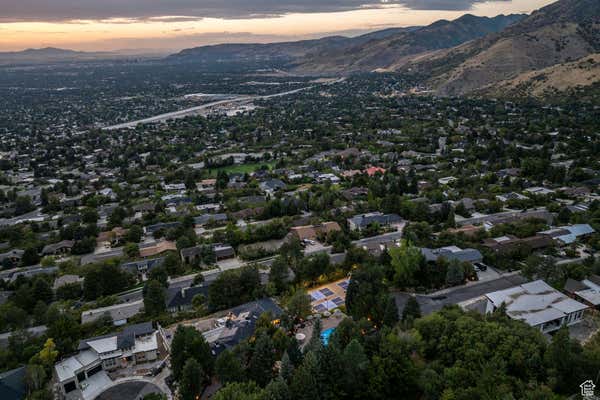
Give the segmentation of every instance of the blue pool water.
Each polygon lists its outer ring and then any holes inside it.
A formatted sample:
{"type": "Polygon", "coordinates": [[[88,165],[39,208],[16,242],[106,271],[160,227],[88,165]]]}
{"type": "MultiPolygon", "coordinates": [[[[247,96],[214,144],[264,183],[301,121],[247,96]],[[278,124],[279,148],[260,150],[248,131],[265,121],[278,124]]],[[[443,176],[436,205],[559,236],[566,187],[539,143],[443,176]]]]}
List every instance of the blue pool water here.
{"type": "Polygon", "coordinates": [[[327,346],[329,342],[329,339],[331,335],[335,330],[335,328],[331,328],[326,330],[321,333],[321,339],[324,345],[327,346]]]}

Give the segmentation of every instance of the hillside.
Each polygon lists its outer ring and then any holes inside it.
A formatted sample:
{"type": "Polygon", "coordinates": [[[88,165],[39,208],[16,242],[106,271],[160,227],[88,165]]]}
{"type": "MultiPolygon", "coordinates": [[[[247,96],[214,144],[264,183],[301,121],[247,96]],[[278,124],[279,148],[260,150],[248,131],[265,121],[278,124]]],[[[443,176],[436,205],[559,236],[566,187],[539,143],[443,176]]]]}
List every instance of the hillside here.
{"type": "Polygon", "coordinates": [[[406,28],[391,28],[370,33],[355,37],[333,36],[318,39],[289,42],[281,42],[261,44],[223,44],[203,46],[183,50],[166,58],[170,62],[186,62],[201,63],[228,62],[241,63],[251,61],[268,61],[288,63],[304,57],[310,53],[319,52],[327,53],[351,46],[365,43],[372,40],[381,40],[398,34],[416,29],[414,26],[406,28]]]}
{"type": "Polygon", "coordinates": [[[476,93],[497,97],[529,97],[546,98],[573,89],[579,89],[589,87],[594,84],[600,82],[600,54],[596,53],[573,62],[559,64],[539,70],[526,72],[521,74],[514,78],[498,82],[478,90],[476,93]]]}
{"type": "MultiPolygon", "coordinates": [[[[491,85],[498,82],[517,78],[521,74],[580,59],[590,54],[600,51],[600,8],[597,0],[561,0],[535,12],[531,15],[501,32],[446,50],[437,51],[412,60],[409,65],[395,65],[394,70],[418,72],[430,77],[429,84],[441,94],[448,95],[458,95],[468,93],[491,85]]],[[[556,80],[558,72],[570,70],[569,68],[555,70],[553,74],[556,80]]]]}
{"type": "Polygon", "coordinates": [[[361,72],[386,69],[393,65],[395,69],[409,62],[414,55],[441,49],[453,47],[463,43],[501,30],[521,19],[524,15],[502,15],[492,18],[480,17],[467,14],[453,21],[441,20],[425,27],[399,33],[388,37],[370,41],[342,48],[337,51],[313,52],[304,59],[298,61],[293,68],[293,72],[308,74],[318,73],[322,74],[335,73],[361,72]]]}
{"type": "Polygon", "coordinates": [[[280,63],[292,72],[300,74],[333,74],[360,71],[368,71],[389,66],[408,56],[428,51],[452,47],[487,34],[499,31],[523,17],[519,15],[500,16],[493,18],[465,15],[453,21],[441,20],[425,27],[392,28],[378,31],[355,37],[335,36],[312,40],[263,44],[225,44],[200,47],[184,50],[167,58],[171,62],[213,63],[218,62],[250,62],[263,61],[280,63]]]}
{"type": "Polygon", "coordinates": [[[37,49],[27,49],[22,51],[8,52],[0,52],[0,64],[25,63],[42,63],[51,62],[74,61],[78,61],[91,60],[101,58],[111,57],[115,55],[110,53],[98,52],[85,52],[49,47],[45,48],[37,49]]]}

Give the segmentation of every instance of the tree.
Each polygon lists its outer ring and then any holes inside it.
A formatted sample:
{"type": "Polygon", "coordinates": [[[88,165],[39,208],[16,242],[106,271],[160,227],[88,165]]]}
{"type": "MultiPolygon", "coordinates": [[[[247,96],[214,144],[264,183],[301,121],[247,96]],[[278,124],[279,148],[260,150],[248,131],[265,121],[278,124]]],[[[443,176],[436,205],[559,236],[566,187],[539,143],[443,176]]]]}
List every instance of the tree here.
{"type": "Polygon", "coordinates": [[[44,367],[40,365],[36,364],[31,364],[26,367],[25,378],[25,383],[29,394],[42,389],[43,386],[46,380],[46,373],[44,367]]]}
{"type": "Polygon", "coordinates": [[[464,283],[464,268],[458,260],[454,259],[449,264],[447,273],[446,278],[446,283],[451,286],[455,286],[464,283]]]}
{"type": "Polygon", "coordinates": [[[49,304],[52,300],[54,295],[52,289],[46,280],[42,277],[38,277],[35,281],[33,286],[33,290],[37,299],[43,301],[45,304],[49,304]]]}
{"type": "Polygon", "coordinates": [[[168,287],[168,275],[166,269],[162,266],[158,266],[160,267],[152,268],[148,274],[148,280],[154,280],[160,282],[164,287],[168,287]]]}
{"type": "Polygon", "coordinates": [[[144,289],[144,293],[143,297],[144,301],[144,307],[145,313],[149,316],[155,317],[165,312],[166,310],[166,301],[165,288],[160,282],[155,280],[150,280],[146,285],[144,289]]]}
{"type": "Polygon", "coordinates": [[[275,360],[275,351],[271,337],[266,334],[262,334],[256,340],[252,356],[248,365],[248,375],[250,379],[254,381],[259,385],[264,387],[273,377],[273,367],[275,360]]]}
{"type": "Polygon", "coordinates": [[[414,320],[421,317],[420,306],[415,296],[410,296],[408,299],[402,312],[402,322],[414,320]]]}
{"type": "Polygon", "coordinates": [[[60,354],[66,354],[73,351],[75,349],[78,342],[81,328],[79,322],[69,314],[63,313],[59,313],[56,318],[48,318],[48,327],[47,336],[54,339],[56,347],[60,354]]]}
{"type": "Polygon", "coordinates": [[[310,297],[304,289],[298,289],[289,299],[287,303],[287,309],[288,313],[293,321],[306,318],[311,312],[311,302],[310,297]]]}
{"type": "Polygon", "coordinates": [[[193,358],[189,358],[186,362],[182,370],[181,377],[179,384],[179,392],[181,400],[197,400],[201,394],[208,377],[197,360],[193,358]]]}
{"type": "Polygon", "coordinates": [[[232,382],[240,382],[245,380],[245,369],[240,360],[231,350],[226,350],[217,357],[215,365],[215,371],[217,376],[222,384],[225,385],[232,382]]]}
{"type": "Polygon", "coordinates": [[[24,251],[21,261],[24,266],[28,266],[36,264],[40,261],[40,256],[39,256],[37,248],[33,247],[27,247],[24,251]]]}
{"type": "Polygon", "coordinates": [[[263,400],[264,390],[257,386],[255,382],[249,381],[251,382],[241,382],[231,383],[227,385],[223,388],[218,391],[213,398],[215,400],[263,400]]]}
{"type": "Polygon", "coordinates": [[[578,342],[570,338],[568,326],[564,325],[553,335],[551,344],[548,347],[544,358],[548,369],[553,379],[553,389],[558,392],[566,394],[574,392],[579,384],[585,380],[585,377],[582,370],[582,349],[578,342]]]}
{"type": "Polygon", "coordinates": [[[123,251],[124,253],[127,257],[132,258],[138,257],[140,253],[139,246],[135,243],[128,243],[124,246],[123,251]]]}
{"type": "Polygon", "coordinates": [[[382,324],[388,300],[388,293],[387,288],[383,282],[383,271],[379,266],[369,265],[365,265],[355,270],[349,283],[346,298],[346,307],[349,313],[356,321],[365,318],[372,321],[378,325],[382,324]]]}
{"type": "Polygon", "coordinates": [[[180,379],[182,371],[186,361],[191,358],[195,358],[200,364],[205,374],[211,376],[213,369],[213,359],[209,344],[205,340],[204,336],[193,327],[178,325],[172,341],[171,350],[171,363],[173,375],[176,380],[180,379]]]}
{"type": "Polygon", "coordinates": [[[138,243],[140,242],[143,235],[143,229],[138,225],[132,225],[125,236],[125,240],[128,242],[133,243],[138,243]]]}
{"type": "Polygon", "coordinates": [[[275,289],[275,294],[283,292],[286,288],[289,275],[289,268],[283,257],[280,256],[276,258],[271,266],[269,276],[269,281],[275,289]]]}
{"type": "Polygon", "coordinates": [[[311,351],[317,354],[322,350],[323,346],[323,342],[321,337],[322,325],[321,319],[316,318],[313,323],[313,328],[311,333],[311,337],[304,350],[306,353],[311,351]]]}
{"type": "Polygon", "coordinates": [[[40,361],[45,367],[50,368],[54,365],[59,353],[56,349],[56,346],[52,338],[48,338],[45,343],[43,349],[38,353],[38,357],[40,361]]]}
{"type": "Polygon", "coordinates": [[[288,385],[284,379],[279,377],[273,380],[265,387],[264,394],[262,397],[265,400],[291,400],[291,394],[288,385]]]}
{"type": "Polygon", "coordinates": [[[110,263],[89,266],[84,273],[84,297],[89,300],[94,300],[102,296],[105,296],[121,292],[133,284],[133,277],[126,272],[120,269],[118,265],[110,263]]]}
{"type": "Polygon", "coordinates": [[[165,257],[162,265],[166,270],[168,272],[169,276],[173,276],[178,275],[182,273],[183,269],[181,265],[181,260],[175,252],[169,252],[165,257]]]}
{"type": "Polygon", "coordinates": [[[305,357],[302,365],[298,367],[290,385],[291,392],[294,399],[301,400],[312,400],[321,398],[321,390],[319,382],[319,365],[317,355],[313,352],[308,352],[305,357]]]}
{"type": "Polygon", "coordinates": [[[398,287],[402,288],[407,287],[411,287],[417,283],[417,274],[424,264],[425,260],[419,248],[413,246],[404,240],[400,247],[393,247],[388,250],[391,257],[391,264],[395,272],[394,277],[394,284],[398,287]]]}
{"type": "Polygon", "coordinates": [[[383,319],[383,325],[390,327],[394,327],[398,323],[399,317],[399,312],[395,300],[393,296],[388,296],[387,302],[383,319]]]}
{"type": "Polygon", "coordinates": [[[285,381],[289,383],[290,382],[294,372],[294,367],[293,363],[292,363],[287,351],[286,350],[283,354],[281,361],[281,365],[279,373],[280,377],[282,377],[285,381]]]}

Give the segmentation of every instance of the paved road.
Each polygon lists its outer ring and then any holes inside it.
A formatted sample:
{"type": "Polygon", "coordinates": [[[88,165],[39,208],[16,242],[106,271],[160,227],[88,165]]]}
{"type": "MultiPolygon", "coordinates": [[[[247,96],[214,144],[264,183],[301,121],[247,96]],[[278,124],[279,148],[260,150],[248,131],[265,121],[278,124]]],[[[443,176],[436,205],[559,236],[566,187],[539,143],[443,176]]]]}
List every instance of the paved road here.
{"type": "Polygon", "coordinates": [[[189,108],[142,119],[125,123],[104,127],[103,130],[115,130],[129,128],[133,128],[140,124],[159,122],[163,122],[170,119],[181,118],[216,106],[228,104],[233,104],[237,103],[242,104],[257,100],[264,100],[293,94],[313,88],[314,86],[305,87],[276,94],[261,96],[257,96],[239,95],[234,98],[207,103],[202,105],[189,108]]]}

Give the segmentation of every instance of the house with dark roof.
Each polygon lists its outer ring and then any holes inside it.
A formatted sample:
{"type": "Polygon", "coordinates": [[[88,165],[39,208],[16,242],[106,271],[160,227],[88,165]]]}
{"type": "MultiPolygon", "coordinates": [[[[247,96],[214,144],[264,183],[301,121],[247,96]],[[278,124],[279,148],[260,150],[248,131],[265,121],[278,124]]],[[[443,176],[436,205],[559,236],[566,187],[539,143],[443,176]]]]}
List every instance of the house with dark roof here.
{"type": "Polygon", "coordinates": [[[380,212],[374,212],[370,213],[357,215],[347,220],[350,230],[360,230],[364,229],[371,224],[377,223],[381,226],[387,226],[401,223],[402,219],[399,215],[395,214],[384,214],[380,212]]]}
{"type": "Polygon", "coordinates": [[[25,374],[26,370],[25,367],[21,367],[4,372],[0,374],[0,399],[5,400],[20,400],[25,399],[27,392],[25,382],[25,374]]]}
{"type": "Polygon", "coordinates": [[[507,235],[495,238],[488,238],[483,241],[483,245],[498,254],[505,254],[513,252],[523,248],[533,250],[538,250],[553,246],[554,242],[552,238],[548,236],[536,235],[525,238],[519,238],[513,235],[507,235]]]}
{"type": "Polygon", "coordinates": [[[167,311],[174,313],[182,311],[186,311],[192,308],[192,301],[195,296],[202,295],[208,298],[208,294],[209,286],[195,286],[183,288],[170,288],[167,290],[166,301],[166,307],[167,311]]]}
{"type": "Polygon", "coordinates": [[[482,262],[483,258],[482,254],[478,250],[470,248],[464,249],[454,246],[443,247],[435,249],[425,248],[421,248],[421,252],[425,258],[427,262],[437,262],[441,258],[451,261],[456,260],[460,262],[467,262],[469,263],[482,262]]]}
{"type": "Polygon", "coordinates": [[[213,355],[217,356],[224,351],[233,347],[252,336],[256,327],[256,322],[263,313],[269,312],[275,320],[284,312],[270,297],[244,304],[234,308],[230,309],[226,316],[217,320],[217,327],[202,334],[210,345],[213,355]]]}
{"type": "Polygon", "coordinates": [[[65,254],[70,252],[74,245],[74,241],[70,240],[64,240],[57,243],[50,244],[45,246],[42,250],[42,255],[56,255],[65,254]]]}
{"type": "Polygon", "coordinates": [[[206,225],[210,223],[222,224],[226,222],[227,222],[228,219],[226,214],[222,213],[218,213],[214,214],[204,214],[194,218],[194,224],[197,226],[202,226],[206,225]]]}
{"type": "Polygon", "coordinates": [[[147,281],[147,274],[152,270],[162,265],[164,261],[164,257],[159,257],[157,258],[152,258],[136,261],[125,263],[120,266],[122,270],[128,272],[137,277],[139,281],[147,281]]]}
{"type": "Polygon", "coordinates": [[[260,189],[267,193],[272,194],[279,190],[285,189],[286,185],[284,182],[279,179],[269,179],[264,181],[259,184],[260,189]]]}
{"type": "Polygon", "coordinates": [[[174,228],[178,228],[181,224],[180,222],[176,221],[175,222],[161,223],[154,224],[146,226],[144,229],[147,234],[153,234],[158,231],[163,230],[171,229],[174,228]]]}

